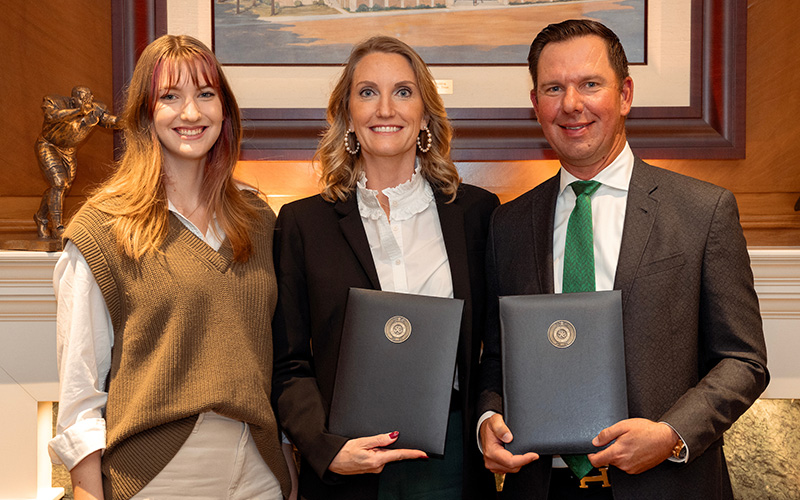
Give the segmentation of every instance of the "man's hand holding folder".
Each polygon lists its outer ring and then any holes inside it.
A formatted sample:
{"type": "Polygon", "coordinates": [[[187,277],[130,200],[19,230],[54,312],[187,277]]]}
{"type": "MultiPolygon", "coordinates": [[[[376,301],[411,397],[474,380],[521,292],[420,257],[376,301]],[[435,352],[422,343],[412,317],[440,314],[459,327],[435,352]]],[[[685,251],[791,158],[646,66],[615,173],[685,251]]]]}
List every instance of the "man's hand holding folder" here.
{"type": "Polygon", "coordinates": [[[530,452],[520,455],[515,455],[505,449],[505,445],[513,440],[513,436],[503,420],[502,415],[496,414],[483,422],[480,429],[480,439],[484,457],[484,463],[487,469],[496,474],[515,473],[519,471],[521,467],[538,459],[540,455],[530,452]]]}

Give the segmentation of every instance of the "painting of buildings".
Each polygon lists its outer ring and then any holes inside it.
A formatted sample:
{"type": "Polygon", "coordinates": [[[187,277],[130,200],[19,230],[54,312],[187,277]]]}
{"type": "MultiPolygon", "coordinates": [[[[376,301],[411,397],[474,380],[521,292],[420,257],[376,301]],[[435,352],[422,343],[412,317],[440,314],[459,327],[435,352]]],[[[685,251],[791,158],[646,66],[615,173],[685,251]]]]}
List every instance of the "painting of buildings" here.
{"type": "Polygon", "coordinates": [[[570,18],[589,18],[603,22],[619,35],[632,64],[645,63],[647,0],[213,0],[214,51],[225,65],[339,65],[346,59],[352,46],[371,35],[380,34],[395,36],[413,46],[430,65],[524,65],[529,46],[535,34],[548,24],[570,18]]]}

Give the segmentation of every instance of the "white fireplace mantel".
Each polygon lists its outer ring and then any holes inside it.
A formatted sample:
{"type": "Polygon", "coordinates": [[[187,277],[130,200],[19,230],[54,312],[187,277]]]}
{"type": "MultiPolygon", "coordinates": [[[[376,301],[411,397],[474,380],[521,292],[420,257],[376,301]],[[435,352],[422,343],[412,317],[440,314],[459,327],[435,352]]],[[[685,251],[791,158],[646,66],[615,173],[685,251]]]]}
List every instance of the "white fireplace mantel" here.
{"type": "Polygon", "coordinates": [[[63,488],[52,488],[51,477],[52,471],[46,447],[52,433],[52,401],[58,400],[58,376],[56,367],[55,330],[56,307],[52,283],[53,268],[59,253],[0,251],[0,434],[0,440],[3,444],[0,456],[0,499],[57,499],[63,496],[63,488]]]}
{"type": "MultiPolygon", "coordinates": [[[[62,488],[51,488],[51,468],[46,446],[52,432],[52,401],[58,400],[58,387],[55,344],[55,301],[52,286],[52,271],[59,253],[0,251],[0,426],[2,449],[0,456],[0,500],[15,499],[59,499],[63,494],[62,488]]],[[[772,380],[763,398],[800,398],[800,365],[795,361],[800,348],[800,247],[759,247],[749,249],[761,306],[772,380]]]]}

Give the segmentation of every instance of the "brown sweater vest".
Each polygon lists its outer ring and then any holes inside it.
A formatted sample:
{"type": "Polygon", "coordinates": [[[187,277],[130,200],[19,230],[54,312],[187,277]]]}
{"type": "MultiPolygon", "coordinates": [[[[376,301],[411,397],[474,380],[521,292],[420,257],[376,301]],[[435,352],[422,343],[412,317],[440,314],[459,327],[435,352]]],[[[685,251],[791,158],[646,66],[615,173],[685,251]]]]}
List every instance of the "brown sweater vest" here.
{"type": "Polygon", "coordinates": [[[175,455],[193,429],[198,414],[210,411],[250,424],[251,433],[264,460],[280,482],[285,496],[291,487],[288,472],[280,447],[279,432],[270,402],[272,359],[271,319],[276,303],[277,290],[271,251],[275,215],[265,204],[252,237],[254,250],[247,263],[234,263],[227,239],[217,253],[193,234],[171,213],[170,228],[161,254],[149,253],[136,262],[119,251],[108,225],[110,217],[101,211],[84,207],[70,224],[64,236],[74,243],[87,261],[100,288],[111,315],[114,332],[111,368],[107,384],[109,397],[106,409],[107,440],[102,462],[106,499],[128,499],[154,478],[175,455]]]}

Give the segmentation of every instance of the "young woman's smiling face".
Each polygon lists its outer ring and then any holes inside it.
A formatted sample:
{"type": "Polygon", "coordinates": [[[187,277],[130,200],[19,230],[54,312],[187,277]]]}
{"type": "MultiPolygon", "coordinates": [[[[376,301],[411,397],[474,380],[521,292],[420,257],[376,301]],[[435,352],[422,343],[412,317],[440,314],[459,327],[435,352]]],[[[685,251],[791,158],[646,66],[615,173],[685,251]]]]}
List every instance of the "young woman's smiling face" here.
{"type": "Polygon", "coordinates": [[[219,136],[224,118],[221,100],[214,88],[201,81],[198,86],[193,82],[187,67],[181,66],[180,77],[174,85],[170,86],[166,77],[158,90],[158,96],[153,115],[153,126],[163,147],[164,159],[166,163],[193,161],[203,162],[219,136]]]}
{"type": "Polygon", "coordinates": [[[419,133],[427,124],[424,105],[415,74],[411,65],[405,57],[399,54],[375,52],[363,57],[355,68],[349,100],[350,124],[361,144],[365,160],[394,158],[405,163],[409,161],[413,163],[416,152],[416,140],[419,133]]]}

